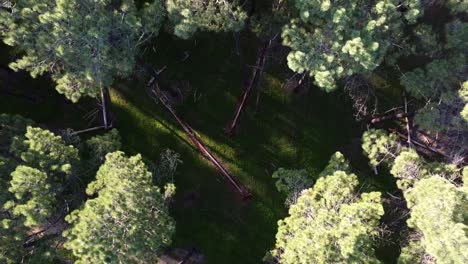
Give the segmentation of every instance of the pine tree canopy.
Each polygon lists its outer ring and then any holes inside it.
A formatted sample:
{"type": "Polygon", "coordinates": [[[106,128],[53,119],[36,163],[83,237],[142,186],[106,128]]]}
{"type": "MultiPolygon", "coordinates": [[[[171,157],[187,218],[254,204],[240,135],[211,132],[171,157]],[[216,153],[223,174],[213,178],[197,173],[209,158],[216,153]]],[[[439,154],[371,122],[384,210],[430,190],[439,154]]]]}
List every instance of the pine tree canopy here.
{"type": "Polygon", "coordinates": [[[126,77],[131,74],[135,65],[135,59],[140,45],[149,38],[157,35],[165,14],[163,0],[157,0],[145,4],[138,10],[133,0],[112,1],[108,0],[20,0],[18,1],[6,1],[11,8],[11,13],[0,8],[0,34],[6,44],[19,47],[26,55],[9,65],[14,70],[23,69],[29,71],[33,77],[49,72],[56,83],[56,90],[74,102],[78,101],[82,96],[96,96],[100,88],[111,85],[116,77],[126,77]]]}
{"type": "Polygon", "coordinates": [[[318,0],[295,0],[296,16],[284,28],[282,34],[283,44],[293,49],[288,56],[288,66],[294,71],[300,73],[306,72],[313,76],[316,85],[327,91],[331,91],[337,88],[336,82],[341,78],[358,73],[370,72],[380,65],[395,36],[405,23],[414,23],[421,13],[418,0],[408,1],[409,9],[402,18],[393,1],[388,0],[370,1],[364,0],[340,1],[318,0]]]}
{"type": "Polygon", "coordinates": [[[436,258],[437,263],[466,263],[468,260],[468,237],[466,233],[468,221],[467,220],[467,202],[468,192],[462,187],[458,187],[441,177],[435,176],[431,176],[416,183],[414,187],[404,194],[411,212],[411,216],[408,220],[408,226],[422,233],[421,244],[427,253],[436,258]]]}
{"type": "Polygon", "coordinates": [[[228,0],[167,0],[167,8],[169,19],[174,26],[174,34],[179,37],[185,39],[189,39],[197,30],[206,31],[225,32],[232,31],[236,32],[241,30],[244,26],[247,15],[240,7],[237,0],[232,1],[228,0]]]}
{"type": "Polygon", "coordinates": [[[123,152],[115,152],[107,154],[105,162],[98,171],[95,182],[90,183],[86,191],[88,195],[96,196],[85,203],[83,207],[71,213],[66,219],[73,227],[63,233],[67,240],[65,247],[71,250],[78,260],[74,263],[151,263],[156,261],[157,254],[164,247],[170,244],[175,228],[174,222],[168,214],[168,209],[164,197],[158,188],[152,185],[152,175],[147,169],[140,156],[126,157],[123,152]]]}
{"type": "Polygon", "coordinates": [[[275,249],[270,252],[271,256],[281,263],[379,263],[374,254],[372,237],[376,235],[380,217],[384,214],[379,191],[359,194],[357,190],[359,183],[356,175],[338,169],[345,164],[341,154],[335,154],[327,170],[329,174],[318,179],[313,187],[305,190],[301,193],[295,204],[291,205],[288,217],[278,222],[278,230],[275,249]],[[336,171],[331,171],[331,167],[337,167],[336,171]],[[333,162],[340,159],[342,162],[333,162]],[[342,165],[336,166],[337,163],[342,165]]]}

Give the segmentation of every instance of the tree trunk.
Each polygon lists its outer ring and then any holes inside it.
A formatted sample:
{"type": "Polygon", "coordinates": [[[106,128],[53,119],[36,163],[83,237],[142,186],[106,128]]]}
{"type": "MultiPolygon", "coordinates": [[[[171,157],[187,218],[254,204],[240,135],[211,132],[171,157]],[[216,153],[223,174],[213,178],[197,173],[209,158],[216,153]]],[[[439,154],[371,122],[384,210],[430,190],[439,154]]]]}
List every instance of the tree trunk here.
{"type": "Polygon", "coordinates": [[[304,84],[305,79],[307,75],[307,73],[303,73],[301,77],[298,81],[296,85],[290,90],[296,93],[297,91],[298,93],[298,89],[303,85],[301,84],[304,84]]]}
{"type": "Polygon", "coordinates": [[[109,112],[108,107],[111,101],[108,87],[104,87],[102,88],[101,89],[101,109],[103,120],[103,125],[104,129],[108,129],[110,127],[109,122],[109,112]]]}
{"type": "Polygon", "coordinates": [[[103,126],[96,126],[98,127],[94,127],[90,128],[77,131],[76,131],[70,134],[73,136],[79,135],[80,134],[94,131],[102,129],[107,129],[103,126]]]}
{"type": "MultiPolygon", "coordinates": [[[[412,144],[418,147],[422,148],[431,152],[442,156],[448,159],[451,159],[451,157],[446,154],[443,150],[436,148],[432,147],[422,143],[415,139],[412,139],[412,144]]],[[[395,129],[389,129],[389,131],[394,133],[400,137],[405,141],[406,141],[407,143],[408,139],[407,135],[404,134],[395,129]]],[[[462,164],[466,164],[465,160],[462,164]]]]}
{"type": "Polygon", "coordinates": [[[149,81],[148,87],[153,95],[161,102],[177,121],[193,144],[202,154],[205,158],[209,160],[215,167],[232,185],[235,189],[239,192],[243,199],[247,199],[251,197],[251,194],[246,187],[239,183],[229,172],[218,160],[215,156],[210,153],[208,149],[192,128],[184,121],[182,120],[170,104],[165,94],[161,91],[157,82],[154,76],[150,82],[149,81]]]}
{"type": "Polygon", "coordinates": [[[233,117],[231,121],[227,126],[225,130],[225,133],[231,136],[234,134],[239,122],[241,116],[244,111],[252,90],[254,86],[258,83],[263,71],[266,61],[266,57],[268,50],[272,43],[273,39],[269,39],[271,40],[266,41],[260,51],[251,77],[245,87],[240,97],[235,110],[233,117]]]}
{"type": "Polygon", "coordinates": [[[408,139],[407,140],[408,146],[410,146],[412,145],[411,138],[411,131],[412,125],[409,118],[407,114],[408,114],[408,105],[407,100],[406,93],[405,91],[403,95],[404,103],[404,110],[406,115],[405,118],[406,123],[407,135],[408,139]]]}
{"type": "Polygon", "coordinates": [[[413,113],[405,113],[397,112],[399,113],[394,113],[377,117],[370,119],[370,123],[374,124],[379,123],[385,121],[392,120],[396,120],[406,118],[413,115],[413,113]]]}

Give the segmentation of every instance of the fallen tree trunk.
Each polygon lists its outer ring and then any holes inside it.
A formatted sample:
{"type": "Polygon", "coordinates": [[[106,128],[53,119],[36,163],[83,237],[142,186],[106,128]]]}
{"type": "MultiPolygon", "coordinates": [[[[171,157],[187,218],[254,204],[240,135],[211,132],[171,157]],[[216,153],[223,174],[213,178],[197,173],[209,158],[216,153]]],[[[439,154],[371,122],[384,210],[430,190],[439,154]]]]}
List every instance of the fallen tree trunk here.
{"type": "Polygon", "coordinates": [[[81,134],[94,131],[102,129],[107,129],[112,127],[107,127],[107,128],[104,126],[98,126],[90,128],[77,131],[76,131],[72,133],[71,132],[71,136],[75,136],[81,134]]]}
{"type": "Polygon", "coordinates": [[[400,113],[395,113],[387,115],[380,116],[372,118],[369,122],[373,124],[379,123],[385,121],[392,120],[396,120],[406,118],[411,116],[415,113],[410,113],[398,112],[400,113]]]}
{"type": "Polygon", "coordinates": [[[207,148],[191,127],[184,121],[183,121],[172,107],[168,99],[165,94],[161,91],[157,82],[154,76],[149,83],[148,86],[150,93],[154,95],[165,107],[169,111],[179,124],[182,128],[187,136],[191,141],[196,148],[201,152],[203,156],[211,162],[215,167],[232,185],[239,193],[243,199],[247,199],[251,197],[251,194],[246,187],[239,183],[229,172],[218,160],[215,156],[211,154],[207,148]]]}
{"type": "Polygon", "coordinates": [[[245,85],[245,87],[240,97],[238,102],[232,119],[229,123],[225,129],[225,133],[231,136],[234,134],[239,122],[241,115],[245,109],[248,100],[251,94],[252,89],[258,84],[264,68],[266,62],[266,58],[267,52],[272,43],[272,41],[275,39],[273,38],[265,42],[259,53],[252,75],[248,82],[245,85]]]}
{"type": "MultiPolygon", "coordinates": [[[[450,156],[446,154],[443,150],[429,146],[420,142],[415,139],[412,139],[411,142],[414,145],[418,147],[422,148],[426,150],[444,157],[450,160],[451,158],[450,156]]],[[[406,142],[408,142],[408,136],[395,129],[390,128],[389,131],[394,133],[400,137],[406,142]]],[[[463,164],[465,164],[468,162],[465,160],[464,159],[463,164]]]]}

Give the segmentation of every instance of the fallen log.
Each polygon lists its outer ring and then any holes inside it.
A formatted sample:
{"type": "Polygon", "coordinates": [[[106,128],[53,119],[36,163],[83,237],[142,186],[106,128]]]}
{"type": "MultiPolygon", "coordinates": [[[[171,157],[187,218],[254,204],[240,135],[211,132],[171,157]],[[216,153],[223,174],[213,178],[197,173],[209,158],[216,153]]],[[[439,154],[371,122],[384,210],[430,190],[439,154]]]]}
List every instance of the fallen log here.
{"type": "Polygon", "coordinates": [[[110,126],[106,128],[105,126],[99,126],[93,127],[86,129],[81,130],[72,132],[70,135],[73,136],[77,136],[77,135],[85,133],[94,131],[104,129],[104,130],[107,129],[112,128],[112,125],[110,125],[110,126]]]}
{"type": "Polygon", "coordinates": [[[400,112],[396,113],[380,116],[370,119],[370,123],[374,124],[386,121],[392,120],[396,120],[406,118],[411,116],[415,114],[413,113],[409,113],[400,112]]]}
{"type": "MultiPolygon", "coordinates": [[[[415,139],[412,139],[411,142],[414,145],[421,148],[426,150],[444,157],[445,158],[449,160],[453,159],[443,151],[440,149],[435,148],[427,145],[420,142],[415,139]]],[[[400,137],[405,141],[407,142],[408,140],[408,136],[395,129],[391,128],[390,127],[389,131],[394,133],[400,137]]],[[[468,160],[464,159],[462,163],[466,165],[468,160]]]]}
{"type": "Polygon", "coordinates": [[[264,68],[266,62],[267,52],[273,42],[274,38],[264,42],[263,48],[261,48],[251,77],[245,85],[245,87],[237,103],[233,117],[225,129],[225,133],[231,136],[234,134],[237,127],[239,123],[240,118],[245,109],[248,100],[251,94],[252,89],[258,84],[264,68]]]}
{"type": "Polygon", "coordinates": [[[153,77],[148,84],[148,88],[150,93],[156,97],[165,107],[172,115],[176,120],[192,143],[202,154],[206,159],[210,161],[219,172],[226,178],[242,197],[244,200],[248,199],[252,196],[248,189],[237,181],[235,177],[229,173],[229,172],[208,149],[192,128],[183,120],[180,117],[173,108],[170,103],[170,102],[164,93],[159,87],[158,83],[154,77],[153,77]]]}

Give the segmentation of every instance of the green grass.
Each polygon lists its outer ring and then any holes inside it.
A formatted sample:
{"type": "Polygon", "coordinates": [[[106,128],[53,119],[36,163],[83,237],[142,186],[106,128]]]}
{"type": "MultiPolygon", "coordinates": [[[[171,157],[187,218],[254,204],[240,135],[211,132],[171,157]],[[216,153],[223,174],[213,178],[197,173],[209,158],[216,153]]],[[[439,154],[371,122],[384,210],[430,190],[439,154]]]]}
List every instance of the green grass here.
{"type": "MultiPolygon", "coordinates": [[[[190,123],[209,147],[238,179],[252,191],[253,199],[244,203],[229,185],[187,142],[186,137],[165,109],[152,101],[143,90],[144,82],[124,82],[116,85],[112,93],[114,109],[125,144],[130,152],[141,152],[148,157],[155,158],[162,149],[171,148],[181,153],[184,163],[176,176],[177,196],[172,211],[177,223],[177,233],[173,245],[179,247],[197,247],[205,256],[208,263],[259,263],[266,251],[274,245],[277,221],[285,216],[284,199],[276,190],[270,174],[278,167],[304,167],[313,172],[321,171],[332,153],[350,143],[352,138],[359,136],[349,110],[350,106],[345,104],[340,96],[327,94],[313,89],[309,94],[298,97],[289,95],[281,88],[283,79],[269,71],[265,76],[264,89],[258,113],[254,114],[252,103],[241,120],[239,135],[232,138],[225,136],[222,130],[232,115],[242,84],[238,59],[233,53],[232,38],[227,34],[209,42],[199,38],[195,47],[194,41],[173,41],[159,44],[155,55],[147,54],[147,61],[156,67],[168,66],[162,77],[171,80],[188,80],[193,90],[203,95],[195,102],[191,96],[177,109],[185,120],[190,123]],[[192,205],[187,205],[184,197],[193,192],[200,196],[192,205]],[[180,58],[185,50],[190,51],[190,59],[182,63],[174,63],[174,58],[180,58]]],[[[250,54],[254,55],[256,50],[250,47],[250,54]]]]}
{"type": "MultiPolygon", "coordinates": [[[[305,95],[288,95],[281,86],[285,75],[283,70],[268,71],[263,82],[264,89],[257,114],[253,112],[254,96],[247,111],[242,118],[238,135],[232,138],[224,135],[223,128],[232,115],[242,84],[238,57],[234,54],[232,35],[208,36],[212,39],[206,42],[206,36],[199,36],[197,40],[181,41],[163,34],[161,42],[154,43],[156,54],[150,45],[144,58],[156,68],[169,65],[163,76],[167,83],[171,80],[186,80],[201,97],[196,102],[191,96],[177,109],[185,120],[190,123],[213,152],[239,180],[251,190],[253,197],[250,201],[242,201],[237,193],[197,151],[191,147],[182,131],[162,105],[154,103],[144,91],[144,82],[136,79],[116,82],[111,92],[113,104],[112,111],[116,118],[116,126],[122,135],[125,151],[130,154],[141,153],[149,159],[156,160],[163,149],[170,148],[180,153],[183,163],[175,178],[178,193],[170,210],[178,225],[173,243],[173,247],[196,248],[205,256],[207,263],[259,263],[267,250],[273,247],[277,221],[285,216],[284,197],[277,192],[270,174],[279,167],[296,168],[306,168],[313,173],[320,171],[334,151],[343,149],[361,135],[352,118],[350,107],[339,94],[327,94],[313,88],[305,95]],[[191,53],[189,59],[184,62],[177,62],[185,50],[191,53]],[[187,197],[194,193],[198,197],[188,204],[187,197]]],[[[43,93],[51,96],[41,103],[25,105],[20,99],[3,96],[0,100],[0,111],[20,113],[47,124],[59,124],[78,129],[86,127],[83,117],[93,100],[73,105],[64,103],[61,95],[57,95],[51,87],[39,87],[41,82],[31,82],[31,89],[43,89],[43,93]]],[[[253,64],[256,48],[245,46],[248,60],[253,64]]]]}

